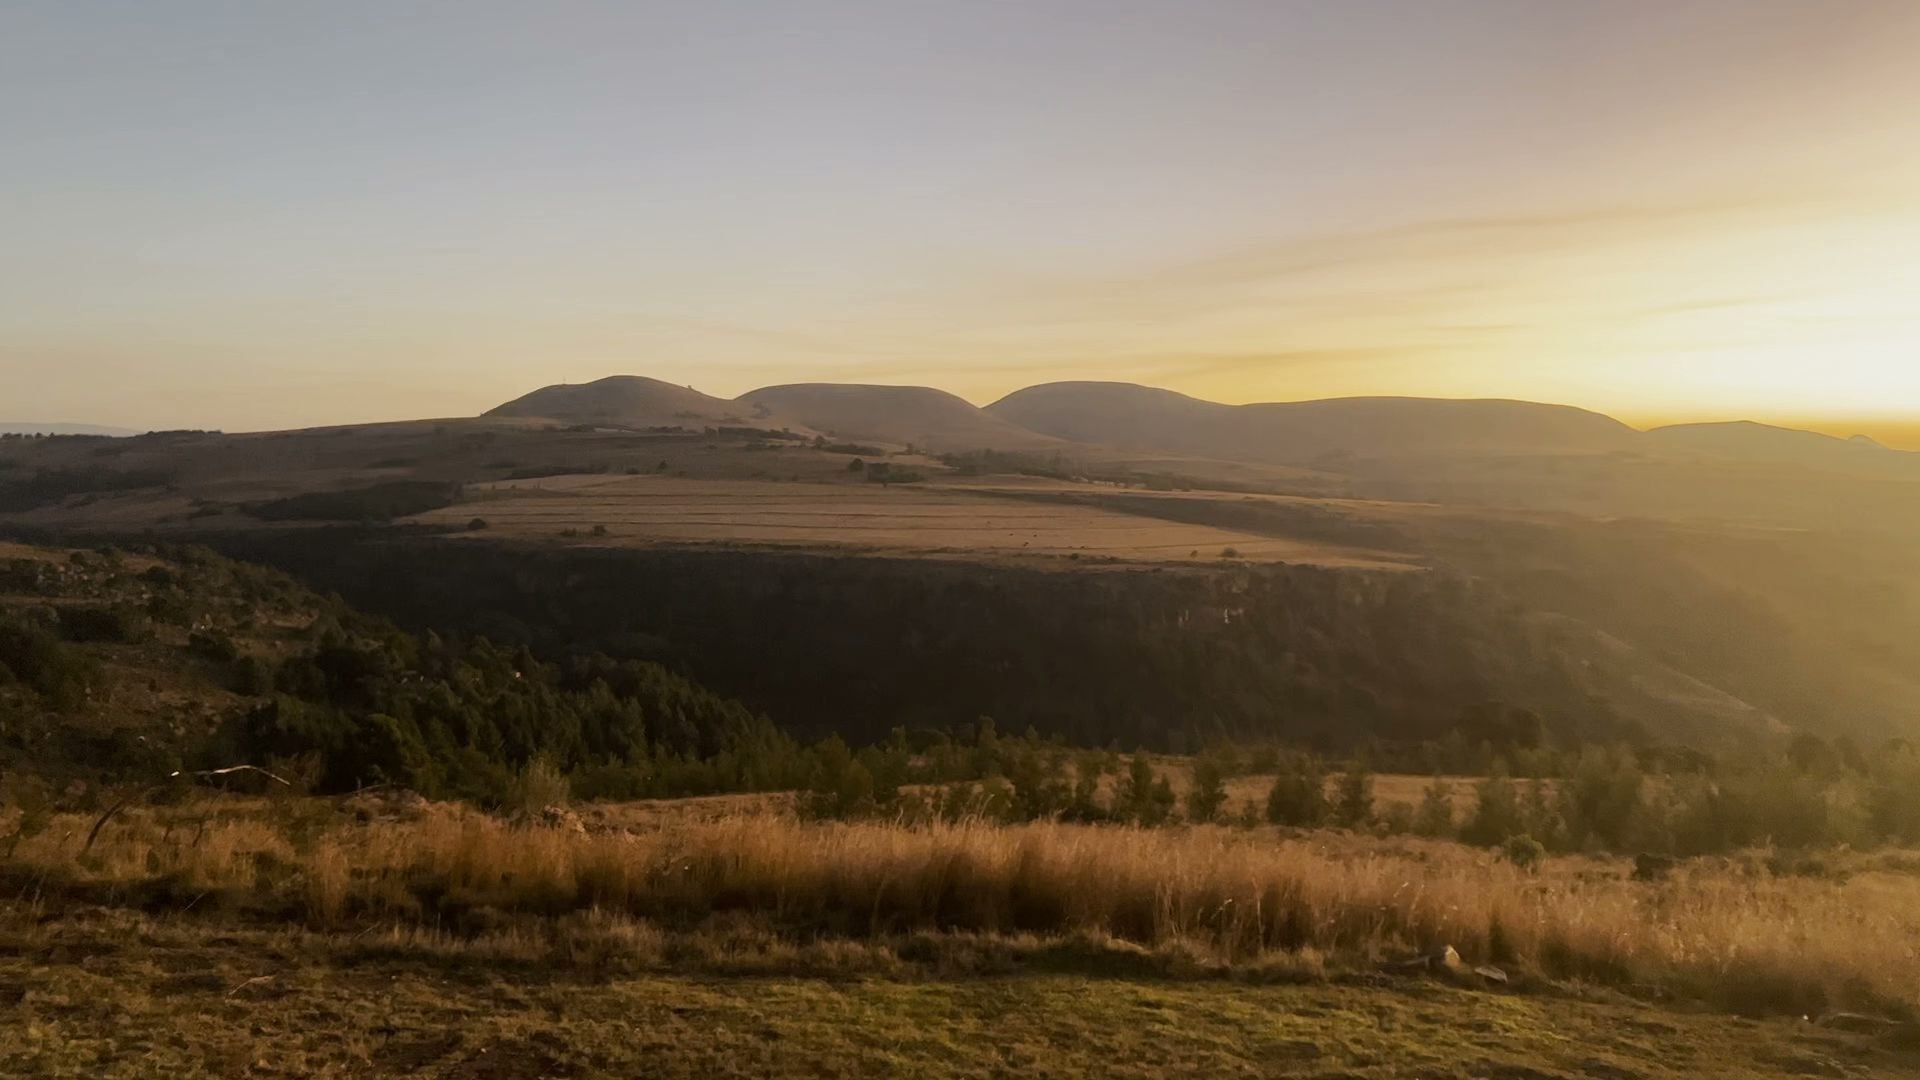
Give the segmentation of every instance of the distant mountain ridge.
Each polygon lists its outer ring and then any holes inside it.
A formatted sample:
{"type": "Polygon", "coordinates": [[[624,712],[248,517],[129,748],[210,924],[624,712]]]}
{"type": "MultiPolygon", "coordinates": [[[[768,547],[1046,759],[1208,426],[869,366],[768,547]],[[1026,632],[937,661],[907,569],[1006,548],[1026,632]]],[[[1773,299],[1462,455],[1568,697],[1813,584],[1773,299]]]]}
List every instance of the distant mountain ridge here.
{"type": "Polygon", "coordinates": [[[1022,429],[947,392],[925,387],[824,383],[790,384],[760,388],[729,401],[688,388],[641,376],[613,376],[583,384],[548,386],[491,410],[484,416],[543,419],[572,424],[641,427],[736,425],[783,429],[841,439],[910,445],[935,451],[979,449],[1043,449],[1061,445],[1057,439],[1022,429]]]}
{"type": "Polygon", "coordinates": [[[948,392],[926,387],[812,383],[779,385],[751,391],[736,400],[763,408],[770,414],[794,417],[805,426],[849,439],[902,443],[940,451],[978,449],[1027,450],[1058,448],[1062,440],[1013,424],[948,392]]]}
{"type": "Polygon", "coordinates": [[[23,421],[0,421],[0,434],[59,435],[89,435],[115,437],[124,437],[142,434],[137,430],[116,427],[84,424],[23,421]]]}
{"type": "Polygon", "coordinates": [[[484,416],[547,419],[573,423],[604,424],[612,426],[658,427],[748,423],[756,419],[750,406],[707,395],[696,390],[644,376],[619,375],[583,384],[559,384],[545,387],[489,410],[484,416]]]}
{"type": "Polygon", "coordinates": [[[1134,449],[1154,449],[1280,464],[1303,464],[1330,457],[1393,457],[1419,455],[1598,452],[1629,448],[1638,432],[1612,418],[1572,407],[1506,400],[1464,400],[1397,397],[1350,398],[1300,402],[1227,405],[1127,383],[1058,382],[1020,390],[987,407],[987,411],[1028,429],[1064,438],[1134,449]]]}
{"type": "Polygon", "coordinates": [[[613,376],[591,382],[543,387],[484,415],[623,427],[740,425],[777,428],[847,440],[909,445],[936,452],[986,449],[1037,452],[1070,450],[1076,446],[1287,466],[1374,460],[1530,457],[1624,453],[1710,457],[1767,464],[1796,464],[1870,473],[1920,471],[1920,453],[1890,449],[1863,437],[1848,439],[1745,421],[1673,425],[1643,432],[1604,414],[1572,406],[1505,399],[1453,399],[1380,396],[1231,405],[1128,382],[1064,381],[1025,387],[983,408],[931,387],[801,382],[757,389],[730,400],[642,376],[613,376]]]}

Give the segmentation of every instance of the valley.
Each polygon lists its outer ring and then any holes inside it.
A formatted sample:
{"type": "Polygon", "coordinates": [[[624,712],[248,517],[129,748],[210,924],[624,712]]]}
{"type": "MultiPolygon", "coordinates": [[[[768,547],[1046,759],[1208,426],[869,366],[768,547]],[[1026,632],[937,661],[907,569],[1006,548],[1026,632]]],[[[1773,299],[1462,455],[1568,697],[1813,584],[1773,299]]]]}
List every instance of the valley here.
{"type": "Polygon", "coordinates": [[[1897,502],[1914,482],[1903,455],[1743,432],[1645,434],[1575,411],[1390,402],[1200,416],[1192,440],[1132,412],[1101,421],[1056,389],[990,410],[915,389],[777,387],[730,403],[642,379],[540,392],[483,417],[241,435],[208,432],[0,439],[0,741],[0,883],[32,901],[0,905],[0,991],[20,1006],[2,1066],[25,1072],[497,1076],[705,1073],[802,1060],[825,1072],[1369,1075],[1666,1075],[1817,1069],[1871,1077],[1910,1070],[1917,989],[1897,956],[1910,939],[1920,825],[1920,549],[1897,502]],[[668,1018],[651,1041],[612,1037],[605,1010],[668,1018]],[[1180,1030],[1114,1031],[1132,1009],[1181,1014],[1180,1030]],[[195,1035],[167,1036],[157,994],[196,1012],[195,1035]],[[791,1021],[800,1008],[865,1017],[858,1029],[791,1021]],[[384,1019],[368,1034],[355,994],[378,984],[384,1019]],[[1020,1010],[1022,1023],[979,1027],[979,1010],[1020,1010]],[[1675,1059],[1673,1039],[1718,1050],[1675,1059]]]}

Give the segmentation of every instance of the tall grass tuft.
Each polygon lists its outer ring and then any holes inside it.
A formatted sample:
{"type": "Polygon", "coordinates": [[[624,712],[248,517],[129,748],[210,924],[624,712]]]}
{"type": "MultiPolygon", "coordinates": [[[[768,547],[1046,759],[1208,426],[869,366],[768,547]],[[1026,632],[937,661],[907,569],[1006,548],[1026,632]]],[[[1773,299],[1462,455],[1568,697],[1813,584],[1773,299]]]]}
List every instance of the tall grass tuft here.
{"type": "Polygon", "coordinates": [[[1847,876],[1776,876],[1764,858],[1690,861],[1660,881],[1634,881],[1628,861],[1552,856],[1529,870],[1498,854],[1446,842],[1222,828],[1145,829],[1055,824],[813,822],[756,814],[600,833],[516,825],[456,806],[434,806],[414,821],[337,822],[294,846],[269,816],[206,815],[193,827],[142,812],[115,821],[84,861],[79,857],[87,821],[68,817],[23,840],[1,870],[8,880],[34,881],[42,896],[129,897],[159,878],[254,897],[252,908],[333,926],[348,920],[477,932],[504,920],[582,914],[644,920],[677,931],[749,920],[788,941],[899,940],[926,933],[1111,940],[1149,948],[1189,948],[1223,965],[1281,964],[1292,969],[1369,965],[1450,944],[1471,963],[1494,963],[1550,978],[1666,988],[1738,1008],[1769,1011],[1863,1006],[1912,1012],[1920,1003],[1920,877],[1883,859],[1847,876]]]}

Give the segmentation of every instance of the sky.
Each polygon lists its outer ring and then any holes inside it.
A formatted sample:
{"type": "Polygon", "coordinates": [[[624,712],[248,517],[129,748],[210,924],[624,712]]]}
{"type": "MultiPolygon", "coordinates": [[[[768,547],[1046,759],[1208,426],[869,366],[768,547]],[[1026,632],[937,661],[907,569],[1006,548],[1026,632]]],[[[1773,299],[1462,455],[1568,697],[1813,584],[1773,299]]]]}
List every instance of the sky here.
{"type": "Polygon", "coordinates": [[[772,382],[847,381],[938,385],[982,404],[1025,385],[1060,379],[1127,379],[1232,402],[1372,394],[1517,397],[1594,407],[1635,423],[1751,417],[1920,446],[1920,9],[1912,0],[1501,0],[798,2],[117,3],[11,0],[0,17],[0,419],[239,430],[475,413],[546,383],[647,374],[727,397],[772,382]]]}

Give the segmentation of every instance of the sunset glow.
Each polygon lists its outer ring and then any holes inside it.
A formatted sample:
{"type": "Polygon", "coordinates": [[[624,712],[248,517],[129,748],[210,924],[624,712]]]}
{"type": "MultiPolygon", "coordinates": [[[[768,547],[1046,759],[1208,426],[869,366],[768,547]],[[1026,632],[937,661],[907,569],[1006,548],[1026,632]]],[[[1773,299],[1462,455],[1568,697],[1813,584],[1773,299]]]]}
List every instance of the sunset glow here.
{"type": "Polygon", "coordinates": [[[509,4],[399,17],[380,4],[284,10],[172,4],[165,13],[85,4],[18,6],[0,16],[0,232],[0,366],[25,385],[5,412],[131,426],[276,426],[473,412],[533,385],[631,371],[725,395],[796,378],[941,385],[979,402],[1056,378],[1130,379],[1229,402],[1373,394],[1516,397],[1584,405],[1639,423],[1746,417],[1920,441],[1920,10],[1908,2],[1697,2],[1618,9],[1483,0],[1470,3],[1146,4],[920,9],[859,3],[802,8],[574,6],[561,19],[509,4]]]}

